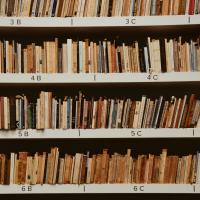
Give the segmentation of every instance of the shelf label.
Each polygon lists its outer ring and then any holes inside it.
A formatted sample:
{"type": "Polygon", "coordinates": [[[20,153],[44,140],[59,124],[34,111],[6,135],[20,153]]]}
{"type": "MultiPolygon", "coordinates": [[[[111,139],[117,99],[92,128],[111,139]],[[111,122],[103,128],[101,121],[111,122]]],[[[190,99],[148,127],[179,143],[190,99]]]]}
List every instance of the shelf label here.
{"type": "Polygon", "coordinates": [[[139,137],[143,136],[142,135],[142,131],[140,130],[132,130],[131,132],[131,136],[136,137],[138,136],[139,137]]]}
{"type": "Polygon", "coordinates": [[[32,190],[32,186],[30,185],[24,185],[20,186],[20,191],[23,192],[31,192],[32,190]]]}
{"type": "Polygon", "coordinates": [[[125,20],[125,24],[128,25],[135,25],[136,23],[136,18],[126,18],[125,20]]]}
{"type": "Polygon", "coordinates": [[[148,80],[152,80],[156,81],[160,79],[159,78],[158,74],[148,74],[147,78],[148,80]]]}
{"type": "Polygon", "coordinates": [[[95,78],[92,80],[96,81],[96,75],[95,73],[93,78],[95,78]]]}
{"type": "Polygon", "coordinates": [[[188,24],[190,24],[191,20],[190,16],[188,16],[188,24]]]}
{"type": "Polygon", "coordinates": [[[29,137],[30,136],[28,131],[26,130],[19,130],[17,133],[18,137],[29,137]]]}
{"type": "Polygon", "coordinates": [[[22,23],[21,19],[13,19],[11,18],[9,22],[10,25],[12,26],[21,25],[22,23]]]}
{"type": "Polygon", "coordinates": [[[194,194],[196,191],[196,187],[197,186],[193,185],[193,190],[194,194]]]}
{"type": "Polygon", "coordinates": [[[40,75],[35,75],[31,76],[31,81],[35,81],[38,82],[42,80],[42,76],[40,75]]]}
{"type": "Polygon", "coordinates": [[[141,186],[133,186],[132,190],[135,192],[144,192],[145,190],[143,189],[145,189],[144,185],[139,185],[141,186]]]}

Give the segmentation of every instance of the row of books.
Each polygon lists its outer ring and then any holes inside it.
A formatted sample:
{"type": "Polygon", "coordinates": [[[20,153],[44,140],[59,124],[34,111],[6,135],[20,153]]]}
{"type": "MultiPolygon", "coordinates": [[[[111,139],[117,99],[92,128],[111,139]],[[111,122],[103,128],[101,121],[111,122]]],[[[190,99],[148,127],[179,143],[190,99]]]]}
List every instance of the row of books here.
{"type": "Polygon", "coordinates": [[[186,95],[182,98],[173,96],[170,98],[165,98],[162,96],[154,98],[150,98],[147,96],[143,95],[141,99],[122,98],[92,97],[87,97],[80,92],[76,97],[69,96],[65,96],[64,99],[53,96],[52,92],[48,92],[42,91],[37,99],[30,99],[24,95],[20,95],[9,97],[0,97],[0,129],[62,129],[79,129],[77,128],[85,129],[108,128],[181,128],[200,127],[200,101],[194,93],[190,96],[186,95]]]}
{"type": "Polygon", "coordinates": [[[17,41],[12,41],[4,40],[0,41],[0,73],[122,73],[129,72],[127,73],[142,72],[177,72],[200,71],[200,38],[188,41],[183,40],[182,37],[171,39],[152,39],[148,37],[145,43],[141,41],[141,44],[137,41],[130,42],[128,43],[105,40],[96,42],[88,39],[82,40],[78,40],[66,39],[66,42],[59,43],[57,38],[53,41],[43,41],[43,45],[39,45],[34,43],[23,45],[17,41]]]}
{"type": "Polygon", "coordinates": [[[200,0],[39,0],[1,0],[0,9],[0,16],[19,16],[42,17],[69,17],[73,16],[80,17],[98,17],[121,16],[140,16],[163,15],[183,15],[187,14],[191,15],[200,13],[200,0]]]}
{"type": "Polygon", "coordinates": [[[0,184],[77,184],[81,184],[85,183],[89,184],[122,183],[161,183],[159,184],[167,183],[186,184],[199,183],[200,179],[200,153],[185,155],[181,157],[177,155],[167,155],[167,149],[163,149],[161,155],[152,155],[154,154],[133,156],[131,154],[131,149],[127,149],[127,154],[123,155],[116,152],[109,156],[108,149],[103,149],[102,154],[96,154],[90,155],[89,151],[85,154],[81,153],[76,153],[75,155],[65,154],[64,157],[60,156],[59,149],[56,147],[52,147],[50,153],[46,152],[40,153],[36,152],[32,157],[28,152],[11,153],[10,158],[4,154],[0,154],[0,184]]]}

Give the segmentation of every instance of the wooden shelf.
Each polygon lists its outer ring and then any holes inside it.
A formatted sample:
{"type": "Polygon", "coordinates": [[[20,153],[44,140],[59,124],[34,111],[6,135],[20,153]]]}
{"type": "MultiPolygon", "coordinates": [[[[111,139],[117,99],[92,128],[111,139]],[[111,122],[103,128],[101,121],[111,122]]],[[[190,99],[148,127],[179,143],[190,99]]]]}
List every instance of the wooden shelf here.
{"type": "Polygon", "coordinates": [[[46,184],[42,185],[18,185],[12,184],[14,185],[0,185],[0,194],[33,194],[40,193],[38,194],[59,193],[170,193],[191,193],[195,194],[196,193],[200,193],[200,185],[196,184],[195,185],[185,184],[90,184],[74,185],[70,184],[62,185],[50,185],[46,184]]]}
{"type": "Polygon", "coordinates": [[[59,138],[68,139],[78,139],[91,138],[95,139],[106,138],[122,138],[120,139],[127,138],[200,138],[200,129],[198,128],[189,128],[171,129],[167,128],[157,129],[133,129],[129,128],[131,129],[71,129],[65,130],[57,129],[35,130],[36,129],[18,130],[1,130],[0,133],[0,139],[55,139],[59,138]]]}
{"type": "Polygon", "coordinates": [[[62,27],[62,28],[67,27],[65,28],[74,27],[124,27],[143,26],[141,27],[148,26],[166,26],[189,25],[196,25],[200,24],[200,15],[173,15],[169,16],[143,16],[121,17],[69,17],[65,18],[57,17],[0,17],[0,27],[10,28],[13,27],[18,28],[22,27],[29,28],[42,28],[53,27],[57,28],[62,27]]]}
{"type": "Polygon", "coordinates": [[[44,83],[51,84],[60,83],[58,84],[83,83],[108,83],[106,84],[113,83],[167,83],[190,82],[200,82],[200,72],[172,72],[170,73],[149,74],[147,73],[123,73],[101,74],[88,74],[84,73],[78,74],[70,74],[66,73],[58,74],[13,74],[6,73],[4,74],[0,74],[0,84],[40,84],[44,83]]]}

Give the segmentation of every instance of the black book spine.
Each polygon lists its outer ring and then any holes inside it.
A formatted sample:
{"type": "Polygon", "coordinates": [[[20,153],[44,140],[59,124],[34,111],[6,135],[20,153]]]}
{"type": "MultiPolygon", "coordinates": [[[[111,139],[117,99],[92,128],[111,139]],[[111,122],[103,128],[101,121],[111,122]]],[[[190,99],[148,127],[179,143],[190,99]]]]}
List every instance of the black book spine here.
{"type": "Polygon", "coordinates": [[[88,109],[89,109],[88,117],[88,121],[87,128],[92,128],[92,122],[93,110],[93,106],[94,100],[92,97],[91,101],[89,101],[88,109]]]}
{"type": "Polygon", "coordinates": [[[120,51],[117,52],[118,61],[119,69],[119,73],[122,73],[122,69],[121,58],[120,51]]]}
{"type": "Polygon", "coordinates": [[[6,157],[5,161],[5,165],[4,180],[4,185],[9,185],[10,183],[10,159],[7,159],[6,157]]]}
{"type": "MultiPolygon", "coordinates": [[[[105,73],[109,73],[109,67],[108,54],[108,46],[106,42],[106,49],[105,62],[105,73]]],[[[111,73],[111,72],[110,71],[110,73],[111,73]]]]}
{"type": "Polygon", "coordinates": [[[10,129],[12,130],[16,129],[16,101],[14,96],[11,96],[10,99],[10,129]]]}
{"type": "Polygon", "coordinates": [[[76,100],[77,102],[76,97],[74,100],[72,97],[72,126],[73,130],[75,127],[75,123],[76,111],[76,100]]]}
{"type": "Polygon", "coordinates": [[[76,54],[77,58],[77,73],[81,72],[80,71],[80,67],[79,64],[80,66],[79,59],[79,42],[77,40],[77,56],[76,54]]]}
{"type": "Polygon", "coordinates": [[[151,66],[150,55],[150,51],[149,47],[150,49],[149,45],[147,45],[148,59],[149,66],[149,70],[148,73],[152,72],[151,71],[151,68],[154,66],[151,66]]]}
{"type": "Polygon", "coordinates": [[[71,112],[70,114],[71,102],[71,98],[70,96],[67,100],[67,129],[71,128],[70,127],[70,122],[71,124],[70,120],[71,122],[70,116],[71,112]]]}
{"type": "Polygon", "coordinates": [[[52,15],[50,16],[55,17],[56,8],[57,4],[57,0],[54,0],[52,12],[52,15]]]}
{"type": "Polygon", "coordinates": [[[61,121],[60,121],[61,107],[61,99],[59,99],[57,106],[57,113],[56,126],[57,129],[61,128],[60,125],[61,121]]]}
{"type": "Polygon", "coordinates": [[[100,17],[101,8],[102,0],[99,0],[97,12],[97,17],[100,17]]]}
{"type": "Polygon", "coordinates": [[[139,51],[139,55],[140,69],[141,72],[146,72],[145,62],[144,59],[144,55],[143,48],[140,48],[139,51]]]}
{"type": "Polygon", "coordinates": [[[111,17],[112,15],[112,10],[113,0],[109,0],[109,4],[108,17],[111,17]]]}
{"type": "Polygon", "coordinates": [[[24,129],[25,127],[25,114],[24,111],[25,113],[24,106],[24,99],[21,99],[21,129],[24,129]]]}
{"type": "MultiPolygon", "coordinates": [[[[19,72],[19,68],[17,63],[17,59],[15,59],[14,64],[13,68],[14,66],[13,73],[18,73],[19,72]]],[[[17,56],[17,44],[13,39],[13,41],[14,53],[13,51],[15,57],[16,54],[17,56]]],[[[17,57],[16,56],[16,58],[17,58],[17,57]]]]}
{"type": "Polygon", "coordinates": [[[167,72],[166,63],[166,56],[165,47],[165,43],[163,39],[160,40],[161,46],[160,44],[161,53],[160,51],[161,55],[161,68],[162,72],[167,72]]]}
{"type": "Polygon", "coordinates": [[[4,39],[3,48],[3,64],[4,62],[3,68],[4,66],[3,72],[6,73],[6,42],[4,39]]]}
{"type": "Polygon", "coordinates": [[[109,122],[109,117],[110,109],[111,101],[112,100],[108,99],[107,108],[106,122],[106,127],[104,128],[108,128],[109,122]]]}

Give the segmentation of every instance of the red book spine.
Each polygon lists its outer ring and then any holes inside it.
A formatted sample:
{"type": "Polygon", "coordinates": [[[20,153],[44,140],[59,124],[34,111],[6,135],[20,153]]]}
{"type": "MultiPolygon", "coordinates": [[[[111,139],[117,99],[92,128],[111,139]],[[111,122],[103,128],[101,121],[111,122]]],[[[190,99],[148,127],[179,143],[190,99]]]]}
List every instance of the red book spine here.
{"type": "Polygon", "coordinates": [[[189,15],[193,15],[194,13],[195,0],[190,0],[189,9],[189,15]]]}

